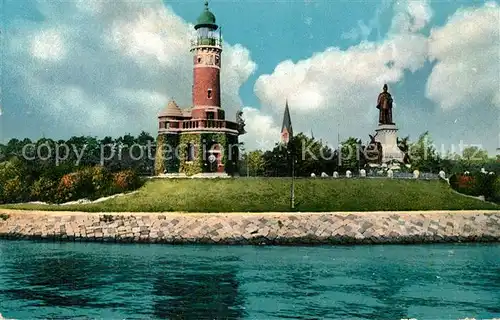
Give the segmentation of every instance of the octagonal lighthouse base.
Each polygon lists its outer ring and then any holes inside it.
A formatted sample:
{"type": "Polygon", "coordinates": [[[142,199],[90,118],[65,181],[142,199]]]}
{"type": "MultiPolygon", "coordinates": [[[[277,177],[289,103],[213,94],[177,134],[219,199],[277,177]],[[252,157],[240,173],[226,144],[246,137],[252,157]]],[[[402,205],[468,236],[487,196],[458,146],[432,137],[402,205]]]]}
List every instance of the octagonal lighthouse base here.
{"type": "Polygon", "coordinates": [[[404,153],[398,148],[397,143],[397,129],[396,125],[392,124],[389,125],[385,124],[383,125],[379,125],[376,131],[375,140],[381,143],[382,147],[382,163],[391,163],[398,162],[403,163],[404,157],[404,153]]]}

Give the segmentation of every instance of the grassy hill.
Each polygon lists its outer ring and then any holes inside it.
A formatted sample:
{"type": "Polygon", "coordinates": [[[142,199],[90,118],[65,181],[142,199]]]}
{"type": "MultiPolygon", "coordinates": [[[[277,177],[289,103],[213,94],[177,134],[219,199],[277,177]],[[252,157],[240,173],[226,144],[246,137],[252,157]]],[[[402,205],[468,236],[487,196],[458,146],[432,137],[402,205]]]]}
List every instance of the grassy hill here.
{"type": "MultiPolygon", "coordinates": [[[[250,178],[248,179],[220,179],[214,180],[192,179],[157,179],[149,181],[136,193],[119,197],[98,203],[75,205],[50,205],[24,204],[0,206],[0,208],[54,210],[68,210],[98,212],[152,212],[171,211],[194,212],[277,212],[290,211],[290,178],[250,178]]],[[[440,181],[389,180],[383,179],[296,179],[295,187],[296,211],[326,212],[331,211],[376,211],[387,210],[396,211],[419,210],[451,210],[500,209],[500,206],[484,202],[457,194],[446,184],[440,181]]]]}

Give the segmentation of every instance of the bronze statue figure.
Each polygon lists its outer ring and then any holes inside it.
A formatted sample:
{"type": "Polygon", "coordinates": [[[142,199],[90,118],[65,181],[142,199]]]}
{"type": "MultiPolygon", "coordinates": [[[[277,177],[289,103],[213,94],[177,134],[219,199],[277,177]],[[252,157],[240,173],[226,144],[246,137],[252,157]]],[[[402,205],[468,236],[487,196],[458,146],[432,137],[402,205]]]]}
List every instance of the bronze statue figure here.
{"type": "Polygon", "coordinates": [[[383,87],[383,92],[379,94],[377,102],[377,109],[379,109],[379,124],[394,124],[392,120],[392,106],[393,100],[391,95],[388,91],[388,87],[385,83],[383,87]]]}
{"type": "Polygon", "coordinates": [[[236,115],[236,121],[238,125],[238,130],[239,134],[245,134],[246,132],[244,128],[245,128],[245,122],[242,116],[243,114],[244,113],[240,110],[239,110],[236,115]]]}

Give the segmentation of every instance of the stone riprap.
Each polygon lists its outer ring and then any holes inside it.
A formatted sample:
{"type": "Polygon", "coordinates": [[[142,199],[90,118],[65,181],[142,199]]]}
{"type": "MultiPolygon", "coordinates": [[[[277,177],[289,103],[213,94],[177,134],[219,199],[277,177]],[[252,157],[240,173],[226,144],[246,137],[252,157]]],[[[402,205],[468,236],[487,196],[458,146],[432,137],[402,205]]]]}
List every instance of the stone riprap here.
{"type": "Polygon", "coordinates": [[[41,239],[83,241],[170,243],[266,244],[354,244],[377,243],[399,243],[500,241],[500,211],[378,212],[304,213],[141,213],[101,213],[0,210],[0,237],[10,239],[41,239]]]}

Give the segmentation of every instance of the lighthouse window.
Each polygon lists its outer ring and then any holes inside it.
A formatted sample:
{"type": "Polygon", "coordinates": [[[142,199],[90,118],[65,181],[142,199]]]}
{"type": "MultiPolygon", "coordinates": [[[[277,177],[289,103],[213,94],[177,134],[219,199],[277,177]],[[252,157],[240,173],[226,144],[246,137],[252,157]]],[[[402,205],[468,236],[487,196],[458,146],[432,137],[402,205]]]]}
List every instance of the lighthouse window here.
{"type": "Polygon", "coordinates": [[[197,61],[199,62],[197,63],[201,63],[201,57],[198,57],[197,61]]]}
{"type": "Polygon", "coordinates": [[[215,57],[215,65],[217,65],[218,67],[219,63],[219,57],[215,57]]]}
{"type": "Polygon", "coordinates": [[[212,97],[212,89],[208,89],[207,95],[210,100],[212,97]]]}

